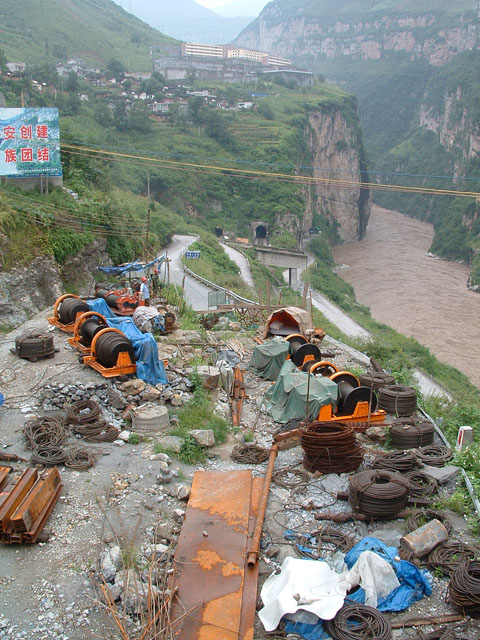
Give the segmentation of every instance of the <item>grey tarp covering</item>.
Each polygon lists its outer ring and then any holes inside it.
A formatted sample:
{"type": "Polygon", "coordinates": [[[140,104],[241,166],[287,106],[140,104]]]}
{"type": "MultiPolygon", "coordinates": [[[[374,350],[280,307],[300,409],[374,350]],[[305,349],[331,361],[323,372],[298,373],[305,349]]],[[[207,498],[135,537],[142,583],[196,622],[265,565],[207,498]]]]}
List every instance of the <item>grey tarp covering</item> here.
{"type": "Polygon", "coordinates": [[[253,373],[268,380],[275,381],[289,353],[290,345],[284,338],[276,337],[269,341],[255,346],[249,365],[253,373]]]}
{"type": "Polygon", "coordinates": [[[317,376],[300,371],[291,360],[287,360],[282,366],[276,382],[267,392],[265,396],[268,404],[268,408],[275,422],[284,423],[294,419],[305,418],[307,402],[308,374],[310,377],[309,401],[308,406],[309,420],[316,420],[321,407],[325,405],[331,404],[336,408],[338,397],[338,385],[327,377],[317,376]]]}

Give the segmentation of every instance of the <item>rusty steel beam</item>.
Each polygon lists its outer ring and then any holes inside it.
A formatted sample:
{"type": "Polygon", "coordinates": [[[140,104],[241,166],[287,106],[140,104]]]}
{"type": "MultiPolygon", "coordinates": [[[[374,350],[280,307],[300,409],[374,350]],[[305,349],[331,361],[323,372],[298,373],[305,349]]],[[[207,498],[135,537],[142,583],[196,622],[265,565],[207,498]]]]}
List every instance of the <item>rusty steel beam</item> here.
{"type": "Polygon", "coordinates": [[[174,569],[173,590],[176,594],[170,616],[175,640],[253,640],[253,635],[258,569],[251,570],[246,567],[247,541],[253,530],[260,492],[259,483],[253,480],[250,471],[223,472],[208,471],[195,473],[186,514],[174,557],[174,569]]]}

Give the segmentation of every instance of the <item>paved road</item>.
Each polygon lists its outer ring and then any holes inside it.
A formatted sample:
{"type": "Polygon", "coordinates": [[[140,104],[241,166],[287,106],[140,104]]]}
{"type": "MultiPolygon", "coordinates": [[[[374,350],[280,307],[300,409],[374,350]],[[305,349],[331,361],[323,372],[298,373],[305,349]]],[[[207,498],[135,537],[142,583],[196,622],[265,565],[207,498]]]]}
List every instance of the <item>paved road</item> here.
{"type": "Polygon", "coordinates": [[[220,243],[223,248],[231,260],[235,262],[238,266],[240,270],[240,274],[245,283],[251,287],[255,289],[255,286],[251,272],[249,263],[243,253],[232,247],[224,243],[220,243]]]}
{"type": "MultiPolygon", "coordinates": [[[[197,236],[174,235],[172,241],[166,249],[170,263],[170,280],[181,287],[184,275],[181,259],[183,254],[191,244],[197,240],[197,236]]],[[[208,309],[208,293],[210,289],[190,276],[186,275],[184,292],[186,300],[195,310],[208,309]]]]}

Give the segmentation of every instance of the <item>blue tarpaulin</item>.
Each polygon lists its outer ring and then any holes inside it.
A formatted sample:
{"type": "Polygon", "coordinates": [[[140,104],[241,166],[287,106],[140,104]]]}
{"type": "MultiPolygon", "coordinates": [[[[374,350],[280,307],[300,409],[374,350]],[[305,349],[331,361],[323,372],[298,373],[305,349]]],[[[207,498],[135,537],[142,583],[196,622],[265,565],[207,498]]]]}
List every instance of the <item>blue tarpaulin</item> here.
{"type": "MultiPolygon", "coordinates": [[[[373,537],[365,537],[346,554],[345,563],[350,570],[364,551],[372,551],[378,554],[392,566],[400,583],[398,587],[385,597],[379,599],[376,608],[383,612],[403,611],[425,595],[430,596],[432,592],[432,577],[427,571],[421,570],[411,563],[404,560],[394,560],[399,555],[396,547],[389,547],[379,540],[373,537]]],[[[287,633],[296,633],[309,640],[329,640],[331,636],[325,630],[321,619],[314,624],[302,621],[288,621],[285,626],[287,633]]],[[[359,587],[352,593],[348,595],[347,599],[361,604],[365,603],[365,591],[359,587]]],[[[292,538],[293,532],[287,531],[285,535],[288,540],[292,538]]]]}
{"type": "Polygon", "coordinates": [[[96,269],[104,273],[112,275],[120,275],[132,271],[134,272],[146,270],[155,265],[161,265],[165,258],[165,253],[152,261],[148,263],[143,263],[138,260],[127,264],[113,267],[106,267],[100,266],[96,269]]]}
{"type": "Polygon", "coordinates": [[[150,384],[167,384],[167,379],[163,363],[158,357],[158,347],[156,341],[151,333],[143,333],[136,327],[131,318],[115,317],[113,311],[109,308],[104,299],[97,299],[93,300],[88,300],[87,303],[91,310],[100,313],[106,317],[108,326],[119,329],[131,340],[136,360],[137,372],[136,370],[137,377],[150,384]]]}

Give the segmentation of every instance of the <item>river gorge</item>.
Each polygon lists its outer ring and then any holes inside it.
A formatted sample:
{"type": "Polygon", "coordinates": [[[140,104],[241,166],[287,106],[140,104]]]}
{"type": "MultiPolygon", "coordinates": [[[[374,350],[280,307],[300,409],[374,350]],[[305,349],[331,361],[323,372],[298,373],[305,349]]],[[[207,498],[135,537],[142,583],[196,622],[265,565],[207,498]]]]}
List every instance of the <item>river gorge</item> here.
{"type": "Polygon", "coordinates": [[[369,307],[374,318],[417,340],[429,348],[440,360],[453,366],[464,372],[475,385],[480,386],[480,294],[468,290],[466,286],[469,270],[468,266],[436,259],[427,255],[433,236],[433,227],[429,224],[410,218],[399,213],[374,206],[365,237],[362,241],[337,246],[333,252],[339,275],[354,287],[357,299],[360,303],[369,307]]]}

